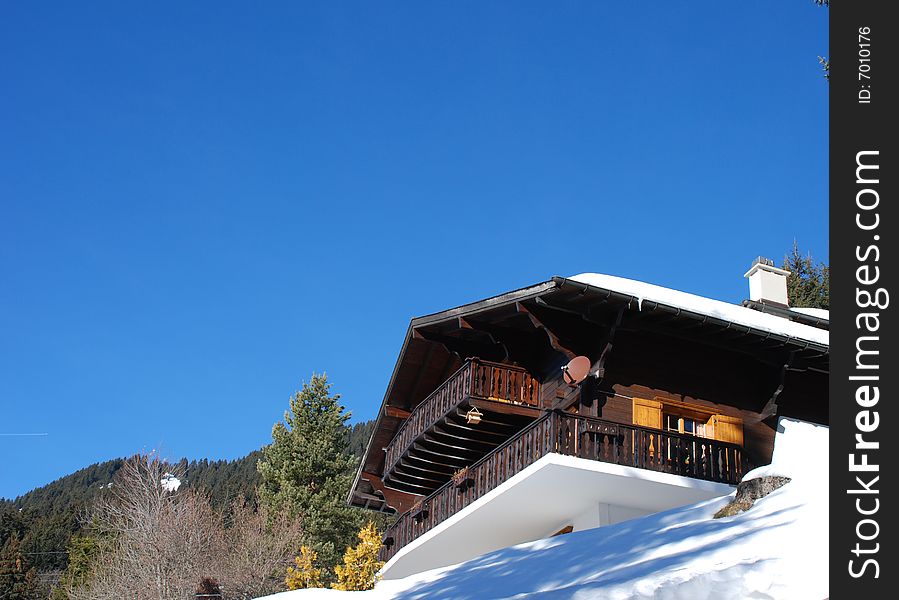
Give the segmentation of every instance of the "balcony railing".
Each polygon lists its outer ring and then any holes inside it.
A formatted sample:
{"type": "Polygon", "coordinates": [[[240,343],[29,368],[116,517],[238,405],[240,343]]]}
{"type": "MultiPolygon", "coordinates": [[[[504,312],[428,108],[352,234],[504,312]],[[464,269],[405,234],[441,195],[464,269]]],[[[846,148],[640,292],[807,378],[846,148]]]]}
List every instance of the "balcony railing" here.
{"type": "Polygon", "coordinates": [[[386,450],[384,474],[390,473],[398,461],[415,441],[467,399],[490,400],[537,407],[539,400],[539,383],[523,368],[475,359],[470,359],[414,409],[409,417],[401,426],[386,450]]]}
{"type": "Polygon", "coordinates": [[[379,559],[387,561],[401,548],[541,458],[552,452],[589,459],[736,485],[748,468],[742,448],[734,444],[710,439],[622,424],[566,413],[547,413],[469,468],[464,481],[449,481],[411,510],[401,515],[385,534],[379,559]]]}

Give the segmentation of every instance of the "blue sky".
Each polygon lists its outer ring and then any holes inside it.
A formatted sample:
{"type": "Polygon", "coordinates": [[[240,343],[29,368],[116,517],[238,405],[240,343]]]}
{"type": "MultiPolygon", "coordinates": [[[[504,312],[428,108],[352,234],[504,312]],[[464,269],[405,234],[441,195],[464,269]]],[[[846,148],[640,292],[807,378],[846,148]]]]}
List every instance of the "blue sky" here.
{"type": "Polygon", "coordinates": [[[39,437],[0,436],[0,496],[12,497],[93,462],[155,448],[170,458],[237,458],[266,443],[292,392],[313,372],[325,371],[356,420],[374,418],[410,318],[562,275],[591,271],[621,275],[738,303],[748,294],[743,274],[756,254],[781,258],[795,239],[818,259],[827,259],[828,94],[816,57],[827,52],[827,11],[803,0],[787,2],[434,2],[172,3],[150,6],[121,3],[4,3],[0,11],[0,328],[0,433],[48,433],[39,437]]]}

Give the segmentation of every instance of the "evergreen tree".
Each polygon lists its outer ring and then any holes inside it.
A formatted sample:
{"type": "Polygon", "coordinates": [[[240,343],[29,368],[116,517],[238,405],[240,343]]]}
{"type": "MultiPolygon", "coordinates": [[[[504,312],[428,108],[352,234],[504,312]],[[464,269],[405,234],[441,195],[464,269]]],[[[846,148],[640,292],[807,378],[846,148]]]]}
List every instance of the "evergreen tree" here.
{"type": "Polygon", "coordinates": [[[68,565],[60,580],[59,584],[55,587],[51,596],[51,600],[68,600],[67,590],[76,587],[83,587],[89,584],[95,568],[97,559],[101,551],[101,539],[95,535],[77,535],[72,536],[66,547],[66,551],[68,559],[68,565]]]}
{"type": "Polygon", "coordinates": [[[7,541],[0,552],[0,597],[4,600],[30,600],[34,595],[36,588],[36,570],[29,566],[20,549],[18,534],[13,534],[7,541]]]}
{"type": "Polygon", "coordinates": [[[799,249],[798,244],[794,241],[792,252],[784,257],[783,268],[791,273],[787,281],[789,306],[796,308],[814,308],[829,309],[829,266],[824,263],[815,264],[810,254],[803,256],[799,249]]]}
{"type": "Polygon", "coordinates": [[[378,555],[381,544],[381,538],[373,522],[370,522],[358,532],[359,543],[354,547],[347,549],[344,555],[343,564],[335,567],[337,582],[331,586],[335,589],[350,591],[359,591],[372,589],[377,581],[377,573],[384,563],[378,560],[378,555]]]}
{"type": "Polygon", "coordinates": [[[350,544],[361,521],[359,511],[346,506],[345,499],[351,484],[356,460],[348,450],[348,416],[339,402],[339,394],[331,395],[326,375],[314,375],[290,400],[290,409],[285,412],[284,422],[275,423],[272,433],[273,443],[263,448],[263,456],[257,465],[261,475],[259,499],[275,512],[285,507],[302,520],[303,544],[315,551],[325,569],[329,570],[339,561],[341,551],[350,544]]]}
{"type": "Polygon", "coordinates": [[[317,555],[314,550],[307,546],[301,546],[301,554],[294,559],[295,567],[288,567],[285,581],[286,587],[290,590],[313,588],[322,588],[322,571],[316,566],[317,560],[317,555]]]}

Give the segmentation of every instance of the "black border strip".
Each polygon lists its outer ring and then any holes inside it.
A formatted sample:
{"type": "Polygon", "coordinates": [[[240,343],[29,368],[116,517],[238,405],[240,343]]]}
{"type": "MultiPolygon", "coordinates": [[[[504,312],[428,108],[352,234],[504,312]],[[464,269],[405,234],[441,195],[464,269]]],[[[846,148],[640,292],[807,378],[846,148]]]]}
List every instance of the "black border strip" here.
{"type": "Polygon", "coordinates": [[[895,563],[897,498],[885,489],[896,485],[896,439],[899,361],[892,348],[896,339],[895,310],[886,300],[891,291],[899,294],[896,283],[899,266],[895,251],[899,228],[895,208],[896,198],[897,156],[892,149],[899,102],[892,88],[899,68],[896,51],[899,23],[887,16],[895,3],[869,0],[837,1],[830,8],[830,51],[834,67],[830,81],[831,372],[830,401],[831,440],[830,445],[830,598],[896,598],[897,571],[895,563]],[[856,436],[879,447],[859,447],[856,436]],[[859,162],[871,168],[856,169],[859,162]],[[857,346],[870,353],[860,355],[857,346]],[[883,306],[864,306],[873,302],[883,306]]]}

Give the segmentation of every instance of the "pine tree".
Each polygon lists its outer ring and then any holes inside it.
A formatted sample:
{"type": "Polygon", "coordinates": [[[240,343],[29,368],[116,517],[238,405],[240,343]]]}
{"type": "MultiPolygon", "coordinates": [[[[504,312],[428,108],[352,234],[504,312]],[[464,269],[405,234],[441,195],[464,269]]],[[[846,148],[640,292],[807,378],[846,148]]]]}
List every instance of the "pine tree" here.
{"type": "Polygon", "coordinates": [[[101,539],[95,535],[76,535],[72,536],[66,547],[66,551],[68,559],[68,565],[52,595],[52,600],[63,600],[68,598],[67,590],[76,587],[82,587],[88,585],[95,569],[97,559],[101,551],[101,539]]]}
{"type": "Polygon", "coordinates": [[[329,570],[340,560],[340,551],[350,544],[361,521],[359,511],[346,506],[345,499],[352,481],[356,460],[348,451],[348,416],[339,402],[340,395],[331,395],[326,375],[314,375],[290,400],[290,409],[285,413],[284,422],[275,423],[272,433],[273,443],[263,448],[263,456],[257,465],[261,475],[259,498],[275,513],[285,507],[302,520],[303,543],[317,553],[323,567],[329,570]]]}
{"type": "Polygon", "coordinates": [[[792,252],[784,257],[783,268],[791,273],[787,280],[788,301],[790,306],[796,308],[814,308],[829,309],[829,266],[824,263],[815,264],[810,254],[803,256],[799,249],[798,244],[794,241],[792,252]]]}
{"type": "Polygon", "coordinates": [[[296,567],[288,567],[285,579],[285,584],[289,590],[313,588],[322,588],[322,570],[316,567],[317,557],[316,552],[307,546],[301,546],[301,554],[294,559],[296,567]]]}
{"type": "Polygon", "coordinates": [[[358,532],[359,544],[346,550],[343,560],[343,564],[335,567],[337,582],[331,586],[335,589],[350,591],[359,591],[372,589],[377,581],[377,573],[384,563],[378,560],[378,554],[381,544],[380,536],[373,522],[370,522],[358,532]]]}
{"type": "Polygon", "coordinates": [[[20,550],[18,534],[13,534],[7,541],[0,552],[0,597],[4,600],[28,600],[33,597],[36,587],[36,570],[28,565],[20,550]]]}

